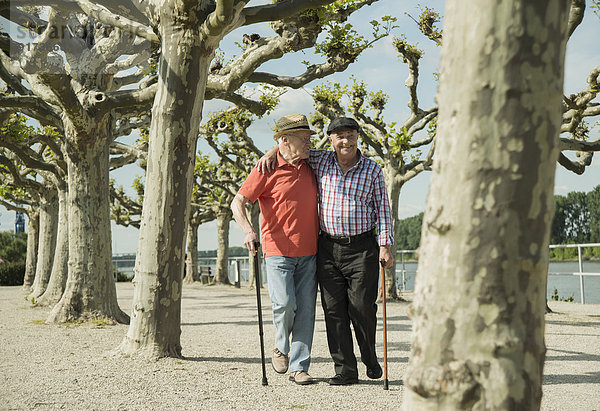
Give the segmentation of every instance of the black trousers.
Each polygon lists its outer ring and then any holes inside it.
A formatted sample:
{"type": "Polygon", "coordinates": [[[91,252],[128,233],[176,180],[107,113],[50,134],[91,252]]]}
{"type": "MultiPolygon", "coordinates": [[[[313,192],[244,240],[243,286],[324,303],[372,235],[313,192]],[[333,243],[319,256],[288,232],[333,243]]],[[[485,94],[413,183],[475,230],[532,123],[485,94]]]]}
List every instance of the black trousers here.
{"type": "Polygon", "coordinates": [[[354,354],[352,334],[350,327],[351,322],[360,349],[362,362],[368,367],[374,367],[377,362],[375,347],[375,338],[377,322],[376,314],[377,310],[376,300],[378,292],[379,248],[375,235],[355,241],[347,245],[337,243],[322,236],[318,237],[317,276],[321,292],[321,300],[325,318],[329,350],[335,366],[335,372],[351,378],[358,377],[357,361],[354,354]]]}

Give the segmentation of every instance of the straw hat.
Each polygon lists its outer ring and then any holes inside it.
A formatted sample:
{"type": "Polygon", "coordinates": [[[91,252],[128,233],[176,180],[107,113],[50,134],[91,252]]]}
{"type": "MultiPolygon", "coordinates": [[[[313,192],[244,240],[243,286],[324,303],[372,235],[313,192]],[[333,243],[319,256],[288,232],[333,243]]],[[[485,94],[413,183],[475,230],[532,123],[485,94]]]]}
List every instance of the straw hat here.
{"type": "Polygon", "coordinates": [[[291,132],[301,130],[308,130],[312,134],[316,134],[316,131],[311,130],[306,116],[302,114],[293,114],[281,117],[276,123],[275,128],[274,140],[278,138],[282,135],[291,132]]]}

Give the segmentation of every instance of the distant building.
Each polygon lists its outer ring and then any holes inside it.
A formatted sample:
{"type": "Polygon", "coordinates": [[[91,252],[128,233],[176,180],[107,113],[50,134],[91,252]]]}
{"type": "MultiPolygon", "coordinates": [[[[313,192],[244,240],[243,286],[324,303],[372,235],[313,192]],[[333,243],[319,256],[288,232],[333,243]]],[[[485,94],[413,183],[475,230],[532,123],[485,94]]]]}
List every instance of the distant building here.
{"type": "Polygon", "coordinates": [[[16,212],[15,227],[15,233],[24,233],[25,231],[25,218],[24,213],[20,212],[16,212]]]}

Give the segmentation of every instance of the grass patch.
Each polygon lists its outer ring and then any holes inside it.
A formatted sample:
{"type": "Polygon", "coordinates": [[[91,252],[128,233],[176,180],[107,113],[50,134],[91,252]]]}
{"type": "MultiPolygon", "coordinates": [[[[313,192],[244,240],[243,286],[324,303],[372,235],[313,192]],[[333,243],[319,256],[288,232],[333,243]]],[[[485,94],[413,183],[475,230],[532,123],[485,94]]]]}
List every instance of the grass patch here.
{"type": "Polygon", "coordinates": [[[39,319],[37,320],[33,320],[29,322],[29,324],[40,325],[47,325],[45,319],[39,319]]]}

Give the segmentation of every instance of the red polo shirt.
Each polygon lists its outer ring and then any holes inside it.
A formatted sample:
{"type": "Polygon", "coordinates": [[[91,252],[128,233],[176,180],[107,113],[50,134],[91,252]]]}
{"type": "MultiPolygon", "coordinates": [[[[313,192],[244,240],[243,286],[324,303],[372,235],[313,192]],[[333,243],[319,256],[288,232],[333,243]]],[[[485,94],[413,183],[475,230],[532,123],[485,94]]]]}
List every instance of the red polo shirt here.
{"type": "Polygon", "coordinates": [[[254,168],[238,192],[252,202],[258,199],[261,211],[261,226],[263,245],[263,251],[266,256],[277,256],[296,257],[312,255],[317,253],[318,221],[317,184],[313,173],[306,161],[302,160],[297,167],[287,162],[278,154],[277,168],[269,174],[262,174],[254,168]]]}

